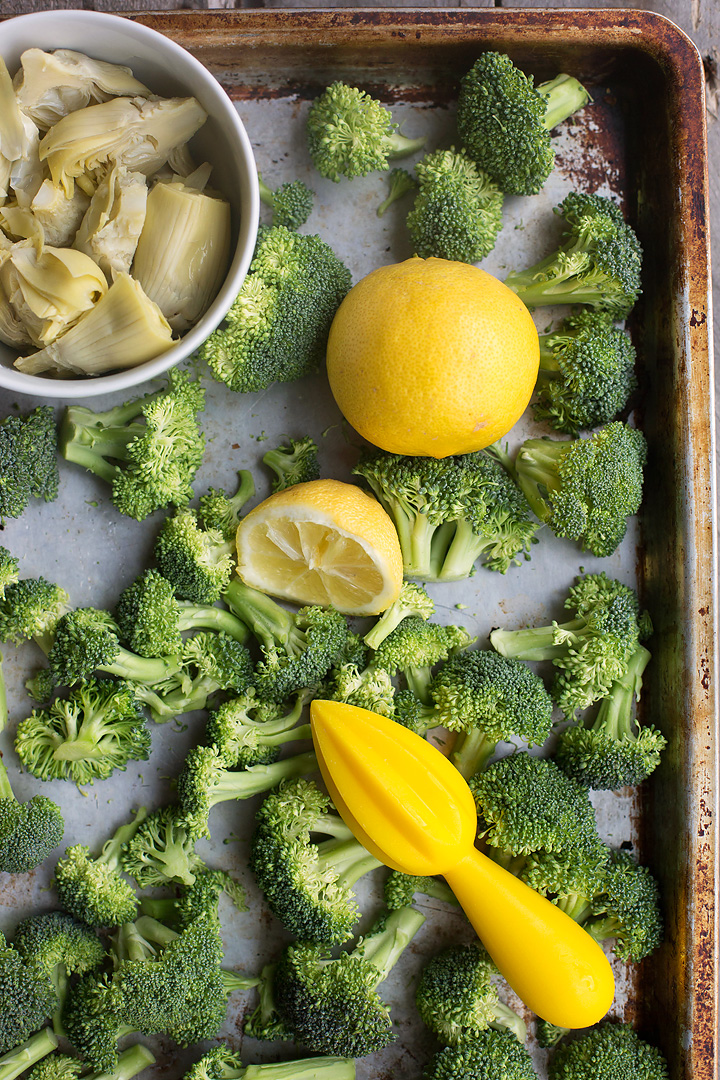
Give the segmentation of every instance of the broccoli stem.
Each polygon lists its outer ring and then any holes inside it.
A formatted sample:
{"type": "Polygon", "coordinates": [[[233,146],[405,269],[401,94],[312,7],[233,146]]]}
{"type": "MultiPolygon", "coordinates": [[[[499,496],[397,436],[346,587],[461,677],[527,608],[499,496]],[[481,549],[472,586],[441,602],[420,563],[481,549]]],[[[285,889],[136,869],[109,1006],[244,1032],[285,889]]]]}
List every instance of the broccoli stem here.
{"type": "Polygon", "coordinates": [[[424,705],[432,705],[432,698],[430,692],[430,685],[432,681],[432,671],[430,667],[426,666],[412,666],[403,670],[409,688],[412,692],[420,701],[424,705]]]}
{"type": "Polygon", "coordinates": [[[409,905],[392,910],[382,924],[382,928],[377,932],[369,934],[357,951],[357,955],[377,969],[378,975],[375,986],[379,985],[387,977],[409,943],[425,922],[425,916],[413,907],[409,905]]]}
{"type": "Polygon", "coordinates": [[[583,925],[585,921],[592,912],[592,907],[588,897],[581,894],[570,894],[560,897],[557,901],[557,906],[567,914],[571,918],[580,925],[583,925]]]}
{"type": "Polygon", "coordinates": [[[609,695],[602,699],[596,718],[591,727],[591,731],[602,732],[616,740],[635,739],[635,723],[632,710],[633,698],[639,699],[642,686],[642,675],[652,655],[642,645],[638,647],[627,662],[627,670],[622,680],[613,682],[609,695]]]}
{"type": "Polygon", "coordinates": [[[258,174],[259,196],[262,202],[271,208],[274,208],[274,193],[264,181],[259,172],[258,174]]]}
{"type": "Polygon", "coordinates": [[[217,803],[234,799],[242,800],[267,791],[276,786],[283,780],[305,775],[317,771],[318,765],[314,752],[307,752],[267,765],[255,765],[245,770],[235,772],[228,770],[222,770],[216,782],[209,793],[209,806],[213,808],[217,803]]]}
{"type": "Polygon", "coordinates": [[[234,991],[252,989],[259,985],[260,979],[256,976],[248,976],[226,969],[221,969],[221,975],[224,992],[229,997],[234,991]]]}
{"type": "Polygon", "coordinates": [[[82,406],[69,406],[63,418],[59,433],[59,445],[64,458],[84,467],[111,484],[118,473],[118,468],[105,459],[124,461],[128,458],[127,449],[130,441],[147,433],[143,423],[130,423],[141,414],[141,407],[163,395],[167,391],[160,391],[139,401],[133,401],[104,412],[99,413],[82,406]]]}
{"type": "Polygon", "coordinates": [[[7,769],[0,753],[0,799],[11,799],[17,801],[11,787],[7,769]]]}
{"type": "Polygon", "coordinates": [[[224,600],[239,619],[246,623],[253,635],[269,649],[279,644],[286,648],[289,654],[301,650],[301,644],[295,640],[299,634],[295,627],[292,615],[270,597],[246,585],[236,577],[231,580],[223,594],[224,600]]]}
{"type": "Polygon", "coordinates": [[[543,122],[546,129],[550,130],[579,110],[591,99],[587,91],[578,80],[566,74],[560,74],[554,79],[536,87],[537,92],[547,100],[546,112],[543,122]]]}
{"type": "Polygon", "coordinates": [[[497,743],[490,739],[478,728],[473,729],[459,733],[450,756],[451,761],[465,779],[469,779],[477,772],[483,770],[494,751],[497,743]]]}
{"type": "Polygon", "coordinates": [[[154,1063],[156,1059],[150,1050],[142,1044],[138,1043],[131,1046],[127,1049],[120,1053],[116,1067],[111,1072],[95,1073],[85,1079],[87,1080],[130,1080],[145,1069],[154,1063]]]}
{"type": "Polygon", "coordinates": [[[111,664],[101,665],[98,669],[117,676],[122,679],[132,682],[151,685],[162,681],[180,672],[180,663],[177,657],[144,658],[137,655],[119,646],[115,657],[111,664]]]}
{"type": "Polygon", "coordinates": [[[119,827],[113,835],[104,845],[99,856],[95,859],[95,863],[104,865],[112,869],[119,869],[124,846],[132,839],[142,823],[148,815],[146,807],[140,807],[135,813],[133,820],[119,827]]]}
{"type": "MultiPolygon", "coordinates": [[[[352,836],[348,839],[334,839],[322,842],[317,845],[318,853],[323,867],[327,869],[333,869],[337,874],[339,882],[350,888],[365,874],[383,864],[367,852],[357,840],[352,836]]],[[[325,818],[323,818],[322,826],[325,830],[325,818]]]]}
{"type": "Polygon", "coordinates": [[[58,1044],[58,1038],[51,1029],[47,1028],[33,1036],[25,1043],[0,1057],[0,1080],[14,1080],[30,1067],[57,1048],[58,1044]]]}
{"type": "Polygon", "coordinates": [[[579,618],[561,624],[554,623],[545,627],[527,628],[513,631],[501,629],[491,631],[490,640],[495,651],[506,657],[530,661],[551,660],[564,657],[568,650],[568,641],[584,630],[587,624],[585,619],[579,618]],[[560,643],[555,642],[557,635],[562,639],[560,643]]]}
{"type": "Polygon", "coordinates": [[[246,1080],[355,1080],[355,1063],[353,1059],[333,1057],[314,1057],[304,1060],[248,1065],[243,1071],[226,1074],[246,1080]]]}
{"type": "Polygon", "coordinates": [[[3,666],[3,657],[0,651],[0,731],[4,730],[7,724],[9,716],[6,685],[5,680],[3,666]]]}
{"type": "Polygon", "coordinates": [[[242,644],[248,640],[250,633],[247,625],[230,612],[207,605],[195,605],[189,602],[178,601],[180,609],[178,628],[182,631],[201,628],[212,629],[223,632],[242,644]]]}
{"type": "Polygon", "coordinates": [[[410,139],[398,133],[394,133],[386,137],[385,144],[388,149],[387,156],[389,160],[397,159],[408,156],[422,149],[427,140],[425,136],[414,139],[410,139]]]}
{"type": "Polygon", "coordinates": [[[499,1001],[492,1007],[495,1014],[495,1019],[491,1021],[489,1026],[496,1030],[509,1030],[514,1034],[520,1043],[524,1044],[527,1037],[527,1031],[526,1024],[518,1014],[505,1003],[499,1001]]]}
{"type": "Polygon", "coordinates": [[[465,579],[471,575],[474,565],[487,543],[486,539],[480,537],[473,530],[470,522],[465,519],[458,519],[453,523],[454,529],[451,541],[448,546],[438,574],[438,581],[449,581],[465,579]]]}

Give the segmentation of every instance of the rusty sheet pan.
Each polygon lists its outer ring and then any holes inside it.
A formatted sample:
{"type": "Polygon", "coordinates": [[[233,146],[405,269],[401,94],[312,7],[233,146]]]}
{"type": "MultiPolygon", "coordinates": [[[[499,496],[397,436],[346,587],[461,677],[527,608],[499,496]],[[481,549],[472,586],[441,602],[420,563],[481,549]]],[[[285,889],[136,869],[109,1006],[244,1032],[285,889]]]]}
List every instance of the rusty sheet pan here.
{"type": "MultiPolygon", "coordinates": [[[[670,21],[646,11],[346,10],[336,11],[246,11],[147,13],[130,16],[172,37],[208,66],[235,101],[253,143],[260,169],[270,186],[298,177],[314,186],[319,198],[307,229],[324,235],[359,278],[375,266],[411,255],[402,225],[402,203],[379,222],[374,212],[386,189],[379,174],[336,186],[314,175],[304,145],[303,122],[311,98],[335,78],[355,83],[384,99],[410,135],[429,132],[429,148],[451,145],[458,79],[484,48],[500,49],[540,81],[565,70],[589,85],[594,105],[562,127],[557,137],[557,168],[542,193],[531,200],[508,199],[498,248],[482,265],[499,276],[546,253],[560,228],[551,210],[571,188],[618,195],[645,248],[644,291],[629,325],[638,350],[641,387],[634,409],[650,445],[645,501],[638,521],[614,557],[599,561],[554,538],[543,537],[529,564],[502,577],[480,570],[469,583],[432,588],[441,620],[462,622],[478,634],[481,647],[494,625],[517,626],[559,617],[566,588],[579,569],[600,570],[636,584],[655,625],[642,702],[644,717],[661,727],[670,742],[660,769],[638,790],[593,795],[602,834],[610,843],[630,843],[661,880],[667,924],[667,941],[655,955],[634,968],[614,962],[619,992],[611,1014],[631,1021],[669,1057],[672,1080],[715,1080],[718,1074],[717,843],[714,822],[717,793],[715,555],[708,228],[702,62],[691,42],[670,21]]],[[[120,590],[148,563],[159,514],[142,525],[118,517],[98,481],[69,466],[62,470],[61,499],[8,524],[2,541],[23,557],[23,575],[42,574],[66,584],[75,604],[111,605],[120,590]]],[[[347,479],[354,457],[322,375],[257,395],[237,396],[207,378],[207,452],[195,489],[232,484],[237,468],[257,468],[261,454],[285,434],[311,433],[320,443],[324,473],[347,479]]],[[[67,812],[66,842],[100,843],[138,804],[155,805],[168,797],[185,751],[199,737],[201,717],[155,729],[151,761],[81,792],[55,781],[43,787],[67,812]]],[[[412,1014],[412,986],[422,961],[451,940],[470,940],[462,917],[429,900],[423,907],[429,920],[384,989],[396,1015],[398,1040],[390,1049],[358,1064],[359,1080],[416,1080],[435,1045],[412,1014]]],[[[285,937],[262,903],[245,864],[254,806],[225,805],[213,812],[213,840],[200,846],[202,856],[241,875],[249,893],[250,913],[224,916],[227,962],[254,972],[277,952],[285,937]]],[[[10,932],[21,912],[51,907],[50,870],[0,882],[0,929],[10,932]]],[[[247,1062],[292,1056],[292,1047],[262,1045],[241,1036],[241,1023],[252,998],[234,997],[225,1033],[247,1062]]],[[[7,650],[6,667],[13,723],[30,711],[22,686],[35,660],[30,649],[7,650]]],[[[154,1075],[179,1076],[193,1055],[164,1045],[154,1075]]],[[[20,798],[37,790],[37,782],[20,774],[6,734],[3,747],[20,798]]],[[[359,888],[361,906],[371,916],[382,887],[374,875],[359,888]]],[[[525,417],[511,433],[511,446],[541,430],[525,417]]],[[[2,413],[35,403],[4,396],[2,413]]],[[[533,1046],[539,1076],[546,1076],[546,1053],[533,1046]]],[[[96,401],[99,409],[119,402],[117,395],[96,401]]],[[[541,329],[551,320],[539,312],[541,329]]]]}

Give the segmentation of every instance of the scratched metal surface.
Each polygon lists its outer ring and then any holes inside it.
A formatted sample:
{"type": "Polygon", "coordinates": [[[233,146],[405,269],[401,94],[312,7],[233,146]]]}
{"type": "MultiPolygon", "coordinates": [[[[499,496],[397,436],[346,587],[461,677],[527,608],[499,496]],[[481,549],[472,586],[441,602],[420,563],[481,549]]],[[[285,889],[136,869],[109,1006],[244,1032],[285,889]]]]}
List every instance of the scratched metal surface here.
{"type": "MultiPolygon", "coordinates": [[[[684,149],[669,136],[671,75],[638,51],[639,66],[617,62],[634,41],[621,33],[602,40],[557,14],[548,35],[522,13],[474,14],[470,30],[448,15],[439,27],[429,16],[419,31],[412,14],[369,13],[362,24],[325,13],[285,18],[281,12],[256,16],[245,13],[140,16],[204,58],[234,97],[269,185],[299,177],[312,185],[318,198],[307,228],[328,239],[358,279],[374,267],[411,255],[399,205],[380,221],[374,210],[385,194],[382,176],[335,184],[314,175],[304,145],[303,120],[313,93],[333,77],[352,77],[385,97],[408,136],[427,132],[429,148],[453,144],[455,78],[486,40],[498,42],[543,76],[558,65],[589,80],[594,106],[559,130],[556,169],[540,196],[506,201],[504,229],[484,268],[499,275],[534,261],[553,246],[561,226],[551,209],[573,188],[617,195],[650,244],[645,295],[631,326],[640,351],[641,393],[635,417],[650,435],[653,467],[644,512],[614,557],[599,561],[544,533],[530,562],[502,577],[480,569],[470,582],[432,587],[440,619],[465,624],[484,646],[492,626],[546,622],[561,615],[565,590],[579,570],[602,569],[638,586],[658,628],[644,707],[672,741],[661,775],[646,790],[594,795],[601,833],[611,844],[632,843],[665,883],[670,939],[656,958],[637,969],[615,963],[618,992],[612,1015],[637,1020],[643,1033],[659,1041],[672,1061],[674,1080],[714,1076],[714,1049],[706,1039],[715,999],[713,925],[713,733],[694,668],[698,646],[707,664],[705,700],[713,693],[712,612],[700,618],[689,607],[704,591],[696,569],[707,562],[710,498],[702,472],[703,440],[710,438],[702,403],[702,242],[696,237],[690,278],[677,261],[690,256],[685,203],[677,204],[674,173],[684,149]],[[638,166],[637,142],[645,107],[642,95],[653,82],[666,93],[652,176],[638,166]],[[414,28],[425,49],[405,49],[401,38],[414,28]],[[706,949],[702,956],[686,943],[700,929],[706,949]],[[655,823],[664,818],[668,835],[658,844],[655,823]],[[663,210],[661,238],[650,236],[663,210]],[[663,247],[671,256],[664,268],[657,263],[663,247]]],[[[31,507],[21,520],[7,523],[2,542],[22,556],[23,575],[42,574],[65,584],[75,605],[112,606],[118,593],[149,561],[160,514],[139,525],[115,513],[100,482],[62,462],[61,495],[55,504],[31,507]]],[[[238,468],[254,470],[260,500],[269,488],[259,457],[284,435],[312,434],[320,445],[323,474],[349,480],[357,438],[344,428],[322,374],[257,395],[236,396],[199,370],[207,389],[205,460],[194,485],[198,496],[211,485],[231,486],[238,468]]],[[[203,714],[154,728],[152,758],[83,791],[56,781],[41,787],[66,810],[66,842],[100,844],[134,807],[167,801],[184,753],[202,734],[203,714]]],[[[448,942],[472,938],[461,915],[431,900],[421,905],[428,920],[383,989],[398,1023],[394,1046],[358,1064],[358,1077],[415,1080],[435,1045],[420,1027],[411,1005],[413,984],[423,961],[448,942]]],[[[202,857],[237,874],[248,889],[250,912],[223,911],[227,963],[256,972],[288,939],[264,906],[245,865],[255,803],[217,806],[211,820],[213,839],[198,846],[202,857]]],[[[19,775],[11,743],[14,726],[30,709],[22,685],[37,659],[29,647],[4,650],[12,720],[1,744],[20,798],[40,787],[32,777],[19,775]]],[[[0,879],[0,929],[10,933],[20,913],[52,907],[52,860],[34,875],[0,879]]],[[[292,1048],[258,1044],[241,1036],[242,1018],[254,999],[248,994],[232,998],[225,1034],[249,1061],[293,1056],[292,1048]]],[[[382,872],[375,872],[358,887],[365,925],[380,905],[382,872]]],[[[195,1054],[161,1044],[156,1075],[178,1075],[195,1054]]],[[[509,435],[511,446],[541,430],[525,417],[509,435]]],[[[4,398],[2,414],[34,405],[32,398],[4,398]]],[[[532,1047],[539,1074],[544,1077],[546,1052],[532,1047]]],[[[99,409],[119,402],[115,396],[97,400],[99,409]]],[[[551,316],[540,311],[536,319],[543,330],[551,316]]],[[[654,51],[667,63],[667,43],[654,51]]]]}

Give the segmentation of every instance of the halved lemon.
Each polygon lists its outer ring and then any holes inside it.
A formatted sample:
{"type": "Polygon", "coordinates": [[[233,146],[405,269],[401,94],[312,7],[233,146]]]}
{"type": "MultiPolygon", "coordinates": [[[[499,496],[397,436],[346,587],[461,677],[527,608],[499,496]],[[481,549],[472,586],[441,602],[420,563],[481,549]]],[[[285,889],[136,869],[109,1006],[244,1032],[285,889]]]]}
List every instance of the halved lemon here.
{"type": "Polygon", "coordinates": [[[330,606],[345,614],[368,615],[381,613],[397,598],[402,584],[402,558],[397,534],[391,519],[377,501],[355,485],[328,479],[298,484],[272,495],[244,517],[237,531],[238,574],[245,583],[264,592],[302,604],[330,606]]]}

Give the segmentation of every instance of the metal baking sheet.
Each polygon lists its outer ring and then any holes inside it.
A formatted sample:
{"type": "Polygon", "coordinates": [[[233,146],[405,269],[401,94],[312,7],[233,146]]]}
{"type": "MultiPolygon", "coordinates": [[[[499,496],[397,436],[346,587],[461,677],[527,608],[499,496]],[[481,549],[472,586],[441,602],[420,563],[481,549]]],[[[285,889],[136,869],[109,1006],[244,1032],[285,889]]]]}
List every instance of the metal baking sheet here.
{"type": "MultiPolygon", "coordinates": [[[[565,69],[588,83],[594,105],[559,129],[556,170],[538,197],[506,200],[504,229],[484,268],[502,277],[511,266],[528,265],[550,249],[562,226],[551,210],[572,188],[617,195],[646,248],[644,293],[630,324],[639,354],[641,386],[633,414],[651,442],[646,495],[641,515],[615,556],[599,561],[548,534],[534,547],[532,561],[501,576],[479,569],[470,582],[430,587],[440,619],[468,626],[483,647],[492,626],[533,624],[561,616],[565,590],[579,571],[600,569],[637,585],[656,626],[643,696],[644,715],[662,728],[670,742],[662,767],[641,790],[593,795],[602,834],[612,844],[630,843],[662,881],[668,937],[658,954],[634,968],[615,962],[618,993],[611,1014],[637,1023],[640,1032],[663,1047],[674,1080],[709,1080],[717,1075],[717,850],[713,824],[716,795],[714,550],[707,226],[701,62],[691,43],[668,21],[646,12],[406,11],[177,12],[136,16],[195,52],[227,87],[248,130],[263,177],[271,186],[299,176],[318,193],[308,228],[329,241],[358,279],[374,267],[410,256],[400,203],[381,220],[374,213],[386,190],[380,174],[335,185],[314,175],[305,147],[303,121],[312,96],[336,77],[357,83],[386,100],[408,136],[428,132],[428,148],[452,145],[457,79],[484,47],[503,49],[540,80],[565,69]]],[[[112,606],[120,590],[149,563],[161,513],[140,524],[116,514],[100,481],[63,462],[59,501],[31,507],[21,519],[7,523],[1,541],[22,557],[22,575],[42,574],[65,585],[75,605],[112,606]]],[[[349,480],[359,439],[343,425],[322,374],[256,395],[235,395],[197,368],[208,390],[203,424],[208,446],[194,489],[199,496],[211,485],[232,487],[238,468],[253,469],[260,500],[270,488],[260,455],[286,435],[312,434],[320,445],[323,474],[349,480]]],[[[41,788],[66,810],[66,841],[98,846],[134,807],[167,801],[185,752],[202,735],[202,713],[154,729],[152,758],[83,791],[58,781],[43,785],[19,772],[11,741],[15,725],[31,709],[22,684],[38,660],[32,648],[6,648],[4,661],[12,718],[1,747],[21,799],[41,788]]],[[[415,1080],[436,1045],[419,1024],[410,1001],[421,964],[446,942],[472,940],[463,916],[432,900],[420,904],[428,920],[383,989],[396,1021],[397,1041],[385,1051],[358,1063],[358,1077],[415,1080]]],[[[212,812],[213,839],[197,848],[209,864],[232,869],[247,887],[250,909],[245,915],[223,908],[227,964],[258,972],[288,938],[266,908],[245,865],[255,803],[224,804],[212,812]]],[[[0,929],[10,934],[20,914],[52,907],[52,860],[32,875],[0,878],[0,929]]],[[[242,1019],[254,1000],[248,993],[231,1000],[225,1034],[248,1062],[295,1056],[289,1044],[260,1044],[241,1036],[242,1019]]],[[[178,1075],[198,1054],[158,1043],[156,1074],[178,1075]]],[[[376,871],[358,888],[366,926],[380,905],[383,871],[376,871]]],[[[33,398],[4,394],[1,415],[35,405],[33,398]]],[[[509,435],[511,447],[540,430],[525,417],[509,435]]],[[[532,1047],[540,1076],[545,1076],[546,1052],[532,1047]]],[[[115,395],[95,400],[102,409],[122,400],[115,395]]],[[[551,318],[541,310],[536,319],[542,330],[551,318]]]]}

